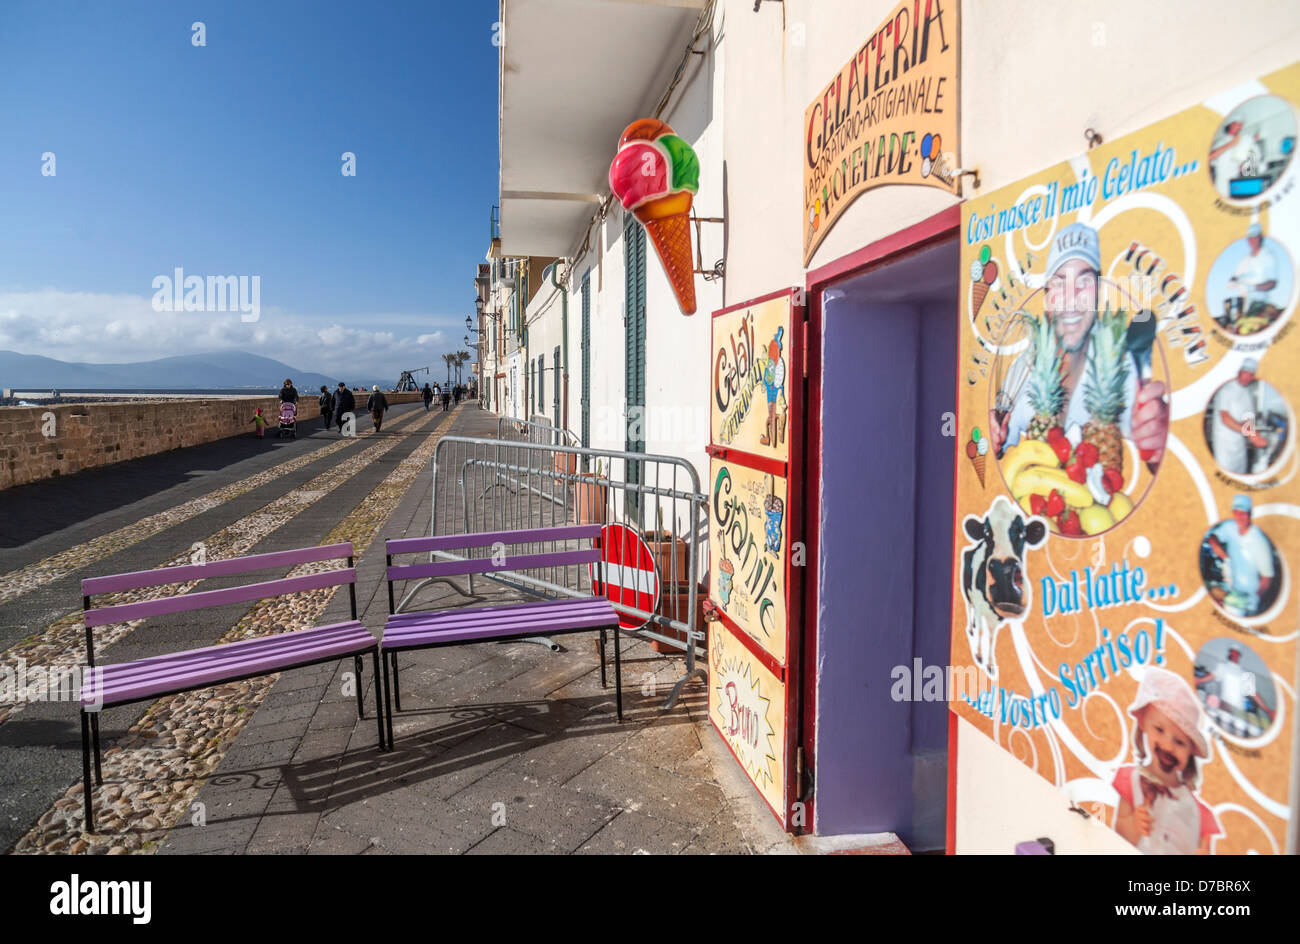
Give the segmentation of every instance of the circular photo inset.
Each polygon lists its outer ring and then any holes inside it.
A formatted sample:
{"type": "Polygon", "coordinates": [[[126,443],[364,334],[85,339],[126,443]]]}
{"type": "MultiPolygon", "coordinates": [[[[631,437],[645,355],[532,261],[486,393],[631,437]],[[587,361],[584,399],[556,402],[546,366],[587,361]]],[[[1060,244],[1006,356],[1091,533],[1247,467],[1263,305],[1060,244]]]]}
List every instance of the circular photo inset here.
{"type": "Polygon", "coordinates": [[[1279,320],[1291,307],[1295,286],[1294,268],[1287,250],[1280,242],[1265,235],[1257,222],[1248,226],[1244,237],[1230,244],[1217,257],[1207,276],[1206,299],[1209,312],[1218,326],[1233,336],[1245,337],[1261,333],[1279,320]]]}
{"type": "Polygon", "coordinates": [[[1227,115],[1216,130],[1208,148],[1207,163],[1214,187],[1223,198],[1236,202],[1253,202],[1265,196],[1285,172],[1293,156],[1296,136],[1296,117],[1291,105],[1279,96],[1263,95],[1243,101],[1227,115]]]}
{"type": "Polygon", "coordinates": [[[988,419],[990,446],[1008,491],[1027,513],[1044,517],[1055,534],[1083,538],[1105,533],[1129,516],[1145,495],[1159,467],[1168,433],[1167,370],[1152,313],[1138,310],[1118,284],[1099,276],[1087,261],[1067,260],[1007,323],[994,357],[988,419]],[[1143,417],[1135,426],[1133,418],[1139,411],[1143,417]]]}
{"type": "Polygon", "coordinates": [[[1239,739],[1257,739],[1266,734],[1276,719],[1278,697],[1272,676],[1262,658],[1249,646],[1233,638],[1219,637],[1207,641],[1196,654],[1193,680],[1197,696],[1210,720],[1224,733],[1239,739]]]}
{"type": "Polygon", "coordinates": [[[1289,406],[1275,387],[1258,377],[1258,361],[1249,357],[1240,366],[1236,376],[1219,387],[1208,401],[1203,422],[1206,443],[1217,465],[1225,473],[1253,481],[1263,481],[1278,471],[1292,443],[1291,431],[1293,422],[1289,406]]]}
{"type": "Polygon", "coordinates": [[[1199,553],[1200,572],[1207,591],[1216,604],[1228,615],[1240,619],[1248,619],[1268,610],[1278,598],[1281,588],[1283,568],[1273,542],[1252,520],[1252,501],[1249,495],[1239,494],[1233,498],[1231,517],[1211,527],[1202,538],[1199,553]]]}

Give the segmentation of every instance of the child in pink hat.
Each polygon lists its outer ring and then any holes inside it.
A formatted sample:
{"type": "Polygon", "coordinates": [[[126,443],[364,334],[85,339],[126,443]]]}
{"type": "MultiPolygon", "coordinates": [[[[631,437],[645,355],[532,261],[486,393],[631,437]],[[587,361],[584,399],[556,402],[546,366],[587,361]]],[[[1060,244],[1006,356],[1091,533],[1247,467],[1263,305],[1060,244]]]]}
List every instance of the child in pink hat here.
{"type": "Polygon", "coordinates": [[[1203,713],[1190,687],[1180,676],[1166,670],[1152,667],[1146,669],[1129,712],[1135,719],[1133,742],[1136,764],[1120,768],[1112,784],[1121,797],[1115,821],[1116,832],[1147,854],[1186,854],[1210,852],[1210,838],[1223,832],[1211,809],[1196,796],[1199,779],[1196,758],[1209,758],[1208,744],[1203,731],[1203,713]]]}

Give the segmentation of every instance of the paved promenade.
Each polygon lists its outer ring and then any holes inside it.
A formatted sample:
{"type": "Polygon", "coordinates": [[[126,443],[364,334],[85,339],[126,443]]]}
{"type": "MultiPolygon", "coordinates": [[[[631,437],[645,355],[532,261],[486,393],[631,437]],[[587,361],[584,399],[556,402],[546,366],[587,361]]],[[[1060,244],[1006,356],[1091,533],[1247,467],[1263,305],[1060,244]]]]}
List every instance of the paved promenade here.
{"type": "MultiPolygon", "coordinates": [[[[361,677],[368,717],[359,721],[348,685],[351,660],[109,710],[102,721],[105,784],[95,790],[99,833],[82,833],[79,716],[71,702],[27,701],[0,705],[0,849],[21,852],[155,853],[784,852],[792,849],[707,724],[704,685],[693,682],[672,712],[660,708],[683,663],[628,637],[624,648],[625,724],[613,718],[613,689],[601,690],[597,655],[590,637],[561,636],[562,652],[527,643],[489,644],[403,654],[401,658],[403,710],[395,719],[396,751],[378,752],[370,661],[361,677]]],[[[394,407],[382,431],[345,440],[308,422],[297,441],[233,439],[0,492],[0,666],[76,664],[84,659],[79,582],[85,577],[182,563],[201,545],[209,559],[349,540],[358,548],[358,606],[362,622],[377,632],[386,616],[383,539],[427,534],[431,508],[429,459],[440,435],[495,436],[496,418],[471,404],[446,414],[416,405],[394,407]]],[[[203,610],[111,628],[97,635],[99,662],[113,662],[348,618],[347,595],[332,588],[292,598],[203,610]]],[[[418,609],[501,600],[500,589],[469,600],[446,585],[433,584],[415,602],[418,609]]],[[[203,589],[232,584],[214,578],[203,589]]]]}

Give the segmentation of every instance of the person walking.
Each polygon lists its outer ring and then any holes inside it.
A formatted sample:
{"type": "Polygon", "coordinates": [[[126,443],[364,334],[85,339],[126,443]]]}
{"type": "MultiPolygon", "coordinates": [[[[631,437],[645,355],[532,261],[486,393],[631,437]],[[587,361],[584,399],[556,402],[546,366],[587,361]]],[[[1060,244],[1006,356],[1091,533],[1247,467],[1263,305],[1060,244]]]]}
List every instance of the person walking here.
{"type": "Polygon", "coordinates": [[[327,430],[331,428],[334,409],[334,398],[327,386],[323,385],[320,388],[320,395],[318,400],[319,408],[322,419],[322,429],[327,430]]]}
{"type": "Polygon", "coordinates": [[[297,403],[299,396],[298,392],[290,379],[286,378],[279,393],[279,398],[280,402],[297,403]]]}
{"type": "Polygon", "coordinates": [[[434,395],[433,391],[428,382],[425,383],[422,393],[425,411],[429,411],[430,405],[434,395]]]}
{"type": "Polygon", "coordinates": [[[443,411],[447,411],[449,409],[451,396],[449,389],[444,389],[441,394],[441,396],[443,411]]]}
{"type": "Polygon", "coordinates": [[[355,399],[352,391],[348,389],[344,382],[340,382],[334,395],[334,404],[335,418],[338,428],[341,434],[345,420],[344,416],[355,412],[355,399]]]}
{"type": "Polygon", "coordinates": [[[267,420],[263,414],[263,409],[259,407],[255,409],[255,414],[251,421],[255,426],[255,434],[258,439],[264,438],[264,432],[268,424],[267,420]]]}
{"type": "Polygon", "coordinates": [[[368,400],[367,409],[371,414],[374,425],[374,429],[377,433],[382,428],[383,417],[389,406],[388,402],[385,396],[379,389],[378,385],[373,385],[372,393],[368,400]]]}

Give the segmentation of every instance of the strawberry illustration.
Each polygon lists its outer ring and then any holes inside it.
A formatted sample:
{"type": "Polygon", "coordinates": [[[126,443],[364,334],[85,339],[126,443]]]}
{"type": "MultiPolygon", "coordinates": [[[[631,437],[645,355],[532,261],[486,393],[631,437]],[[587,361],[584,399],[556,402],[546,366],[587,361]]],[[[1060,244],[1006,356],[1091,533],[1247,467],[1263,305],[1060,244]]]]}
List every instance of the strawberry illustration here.
{"type": "Polygon", "coordinates": [[[1046,435],[1046,440],[1049,444],[1054,442],[1057,440],[1065,438],[1064,431],[1062,427],[1058,425],[1050,428],[1046,435]]]}
{"type": "Polygon", "coordinates": [[[1058,520],[1059,527],[1062,534],[1070,536],[1081,536],[1083,533],[1079,520],[1077,512],[1073,510],[1069,511],[1061,515],[1058,520]]]}
{"type": "Polygon", "coordinates": [[[1062,466],[1068,465],[1072,450],[1069,440],[1062,436],[1054,440],[1049,441],[1049,444],[1055,453],[1062,466]]]}
{"type": "Polygon", "coordinates": [[[1103,483],[1108,490],[1112,493],[1120,491],[1123,485],[1123,478],[1121,473],[1117,470],[1113,468],[1107,468],[1103,475],[1103,483]]]}
{"type": "Polygon", "coordinates": [[[1047,503],[1046,499],[1043,496],[1036,494],[1030,494],[1029,499],[1032,514],[1037,515],[1044,515],[1047,503]]]}
{"type": "Polygon", "coordinates": [[[1097,446],[1090,442],[1083,442],[1075,449],[1075,455],[1077,459],[1081,461],[1086,469],[1095,464],[1099,459],[1099,451],[1097,446]]]}
{"type": "Polygon", "coordinates": [[[1083,484],[1086,480],[1086,467],[1083,461],[1076,455],[1075,461],[1066,467],[1067,475],[1074,481],[1083,484]]]}
{"type": "Polygon", "coordinates": [[[1048,517],[1055,518],[1062,514],[1065,509],[1065,505],[1064,500],[1057,490],[1053,489],[1049,494],[1044,507],[1044,512],[1048,517]]]}

